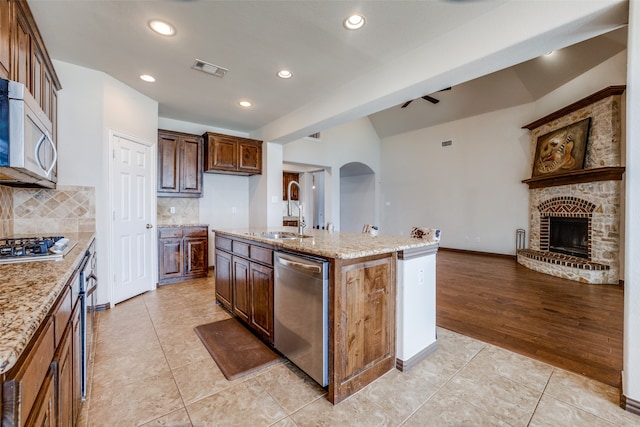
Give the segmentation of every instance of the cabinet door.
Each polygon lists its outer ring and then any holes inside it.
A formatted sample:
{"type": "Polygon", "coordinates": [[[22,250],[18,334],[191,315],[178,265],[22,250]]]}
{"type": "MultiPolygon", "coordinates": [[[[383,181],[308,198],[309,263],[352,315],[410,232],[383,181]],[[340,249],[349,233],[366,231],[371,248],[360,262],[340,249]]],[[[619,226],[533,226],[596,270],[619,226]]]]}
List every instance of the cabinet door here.
{"type": "Polygon", "coordinates": [[[82,334],[80,319],[81,311],[81,305],[80,300],[77,299],[72,317],[72,368],[73,372],[72,387],[72,425],[77,425],[77,421],[80,411],[82,403],[81,376],[82,374],[82,350],[81,346],[82,334]]]}
{"type": "MultiPolygon", "coordinates": [[[[295,181],[299,183],[299,174],[290,172],[283,172],[283,200],[286,201],[288,200],[288,187],[290,182],[295,181]]],[[[299,200],[298,187],[296,186],[291,186],[291,200],[299,200]]]]}
{"type": "Polygon", "coordinates": [[[177,193],[180,191],[179,182],[179,136],[170,134],[160,133],[158,135],[158,178],[157,189],[158,193],[177,193]]]}
{"type": "Polygon", "coordinates": [[[31,35],[27,21],[19,7],[14,2],[13,7],[14,15],[14,22],[12,27],[13,31],[13,38],[11,42],[12,70],[11,79],[23,83],[28,90],[32,93],[31,69],[31,35]]]}
{"type": "Polygon", "coordinates": [[[171,279],[180,278],[183,273],[183,238],[168,238],[159,240],[159,264],[160,262],[159,280],[161,283],[171,279]]]}
{"type": "Polygon", "coordinates": [[[203,153],[203,143],[201,137],[180,137],[180,182],[179,191],[182,193],[192,193],[195,195],[202,195],[203,161],[202,157],[203,153]]]}
{"type": "Polygon", "coordinates": [[[208,242],[206,238],[184,238],[184,247],[186,256],[185,263],[185,269],[184,267],[185,274],[194,277],[203,277],[207,275],[208,265],[207,258],[208,260],[208,242]]]}
{"type": "Polygon", "coordinates": [[[251,304],[249,264],[250,264],[248,260],[233,255],[233,264],[234,284],[233,293],[233,312],[245,322],[250,323],[251,304]]]}
{"type": "Polygon", "coordinates": [[[8,79],[10,74],[10,33],[11,35],[10,27],[11,7],[10,0],[0,0],[0,78],[8,79]]]}
{"type": "Polygon", "coordinates": [[[250,267],[251,289],[251,326],[259,332],[265,338],[271,343],[273,343],[273,290],[274,280],[273,269],[259,264],[251,263],[250,267]]]}
{"type": "Polygon", "coordinates": [[[207,147],[206,170],[221,171],[228,171],[233,172],[237,171],[238,159],[237,143],[236,138],[228,136],[215,134],[207,134],[207,147]]]}
{"type": "Polygon", "coordinates": [[[261,174],[262,170],[262,145],[261,141],[238,138],[238,164],[237,171],[252,174],[261,174]]]}
{"type": "Polygon", "coordinates": [[[55,398],[55,391],[54,370],[50,368],[45,378],[38,396],[32,411],[29,415],[25,425],[43,427],[55,427],[56,423],[55,415],[56,411],[55,398]]]}
{"type": "Polygon", "coordinates": [[[232,258],[231,254],[216,249],[215,256],[215,281],[216,297],[219,302],[228,309],[232,310],[232,279],[233,281],[232,272],[232,258]]]}
{"type": "Polygon", "coordinates": [[[58,348],[54,360],[54,364],[57,368],[57,403],[58,425],[68,427],[73,426],[73,381],[74,371],[73,367],[72,336],[72,328],[67,328],[61,344],[58,348]]]}

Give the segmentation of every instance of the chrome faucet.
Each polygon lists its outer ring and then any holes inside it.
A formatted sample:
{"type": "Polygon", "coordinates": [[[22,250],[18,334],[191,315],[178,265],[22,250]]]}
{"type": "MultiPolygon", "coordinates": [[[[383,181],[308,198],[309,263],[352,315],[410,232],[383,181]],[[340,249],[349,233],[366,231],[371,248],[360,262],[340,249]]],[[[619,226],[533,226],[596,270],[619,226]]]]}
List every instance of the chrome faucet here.
{"type": "Polygon", "coordinates": [[[287,192],[287,199],[288,203],[287,208],[287,212],[288,216],[292,216],[291,203],[291,187],[295,184],[298,188],[298,199],[299,197],[298,204],[298,234],[303,236],[303,230],[306,226],[303,217],[303,205],[301,200],[302,192],[301,187],[299,183],[295,181],[290,181],[288,185],[287,192]]]}

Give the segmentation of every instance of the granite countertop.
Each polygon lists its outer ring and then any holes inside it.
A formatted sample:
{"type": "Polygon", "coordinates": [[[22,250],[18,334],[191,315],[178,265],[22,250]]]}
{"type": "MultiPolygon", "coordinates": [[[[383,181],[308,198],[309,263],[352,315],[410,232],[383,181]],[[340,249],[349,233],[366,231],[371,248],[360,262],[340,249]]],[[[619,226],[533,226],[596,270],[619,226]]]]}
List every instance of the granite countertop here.
{"type": "Polygon", "coordinates": [[[335,232],[313,229],[305,229],[304,234],[308,236],[303,238],[276,240],[246,233],[253,233],[283,231],[297,233],[297,227],[275,227],[273,228],[259,228],[224,230],[213,229],[212,231],[262,243],[289,250],[327,258],[346,259],[351,259],[430,246],[438,246],[438,242],[402,236],[379,235],[375,236],[364,233],[355,233],[335,232]]]}
{"type": "Polygon", "coordinates": [[[0,264],[0,374],[4,373],[13,367],[21,354],[54,304],[65,285],[72,276],[82,259],[96,233],[90,232],[81,233],[65,233],[65,237],[78,242],[76,246],[61,260],[23,262],[8,264],[0,264]]]}
{"type": "Polygon", "coordinates": [[[158,224],[157,227],[160,228],[170,228],[189,227],[208,227],[208,224],[204,224],[186,223],[177,223],[173,224],[158,224]]]}

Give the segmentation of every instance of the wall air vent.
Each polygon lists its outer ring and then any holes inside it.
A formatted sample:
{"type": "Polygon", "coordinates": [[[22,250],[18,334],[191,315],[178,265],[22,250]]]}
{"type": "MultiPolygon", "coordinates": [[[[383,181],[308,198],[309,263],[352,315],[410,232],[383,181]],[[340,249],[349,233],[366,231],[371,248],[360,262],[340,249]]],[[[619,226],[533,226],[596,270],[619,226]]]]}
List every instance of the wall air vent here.
{"type": "Polygon", "coordinates": [[[197,59],[196,60],[191,68],[222,78],[228,71],[228,69],[197,59]]]}

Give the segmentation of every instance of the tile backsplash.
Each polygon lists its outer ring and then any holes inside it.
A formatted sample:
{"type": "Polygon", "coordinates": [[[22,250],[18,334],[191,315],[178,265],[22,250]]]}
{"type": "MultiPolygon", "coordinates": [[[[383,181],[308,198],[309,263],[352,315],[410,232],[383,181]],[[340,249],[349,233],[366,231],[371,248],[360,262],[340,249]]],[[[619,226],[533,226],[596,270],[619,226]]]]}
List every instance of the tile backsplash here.
{"type": "Polygon", "coordinates": [[[74,186],[59,186],[54,190],[50,189],[12,188],[13,218],[13,234],[17,235],[26,234],[57,234],[67,232],[76,232],[95,231],[96,225],[95,191],[94,187],[74,186]]]}
{"type": "Polygon", "coordinates": [[[199,198],[157,197],[157,223],[160,227],[162,225],[185,224],[199,224],[199,198]],[[173,207],[175,212],[171,214],[171,208],[173,207]]]}
{"type": "Polygon", "coordinates": [[[13,233],[13,205],[12,188],[4,186],[0,186],[0,237],[9,235],[13,233]]]}

